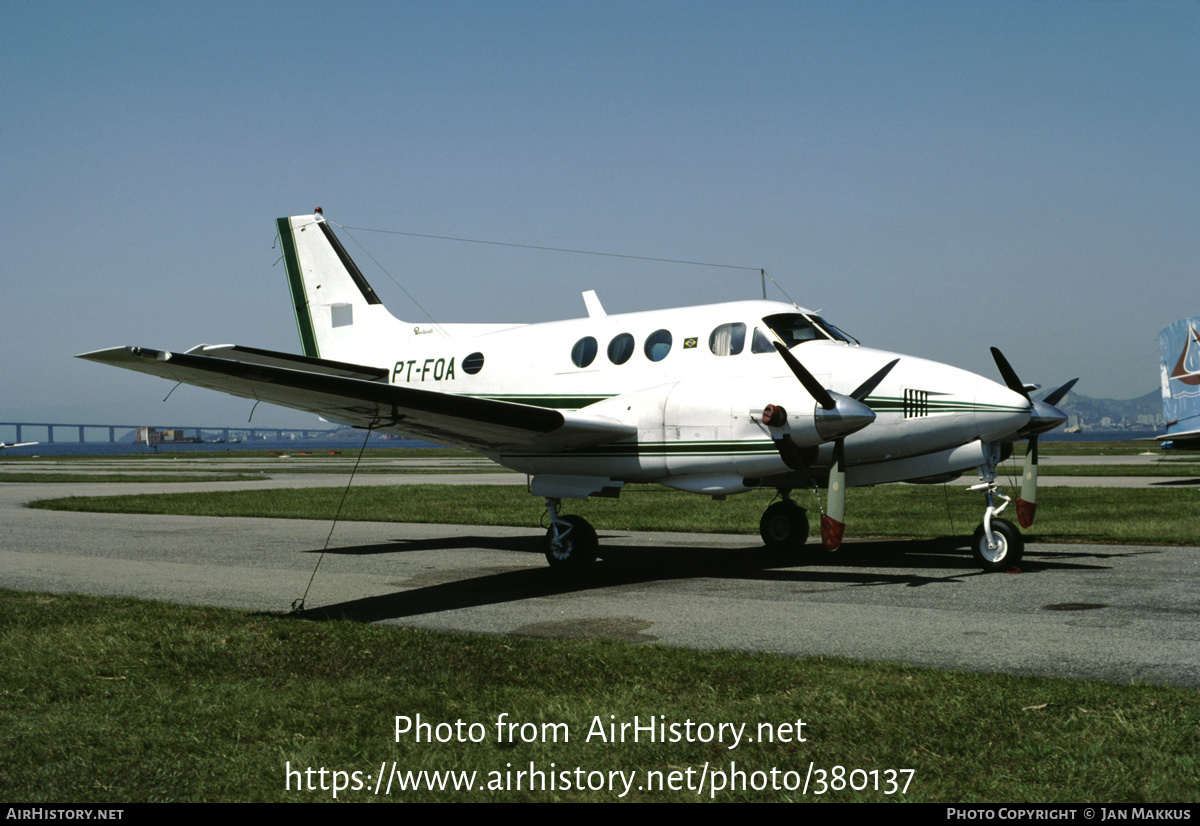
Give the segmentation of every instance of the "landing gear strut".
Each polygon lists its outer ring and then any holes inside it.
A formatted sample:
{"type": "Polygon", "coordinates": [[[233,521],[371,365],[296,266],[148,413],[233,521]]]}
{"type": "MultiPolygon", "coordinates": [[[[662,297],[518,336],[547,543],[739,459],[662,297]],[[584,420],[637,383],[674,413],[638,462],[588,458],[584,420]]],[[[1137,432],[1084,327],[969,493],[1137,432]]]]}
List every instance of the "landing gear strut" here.
{"type": "Polygon", "coordinates": [[[559,516],[558,510],[561,500],[557,498],[547,497],[546,504],[551,523],[544,540],[545,555],[550,567],[563,572],[575,572],[584,570],[594,562],[598,553],[598,539],[594,529],[586,519],[576,515],[559,516]]]}
{"type": "Polygon", "coordinates": [[[806,542],[809,531],[807,511],[791,500],[788,491],[781,491],[783,499],[770,505],[764,513],[760,522],[760,536],[768,549],[774,551],[788,551],[799,549],[806,542]]]}
{"type": "Polygon", "coordinates": [[[980,483],[971,487],[970,491],[984,491],[986,507],[983,523],[976,529],[972,542],[973,556],[986,572],[1006,571],[1020,562],[1024,551],[1024,540],[1018,528],[1009,521],[998,517],[1010,503],[1010,497],[999,491],[996,481],[996,463],[999,459],[999,447],[993,447],[987,461],[979,466],[980,483]],[[998,508],[995,504],[996,496],[1004,501],[998,508]]]}

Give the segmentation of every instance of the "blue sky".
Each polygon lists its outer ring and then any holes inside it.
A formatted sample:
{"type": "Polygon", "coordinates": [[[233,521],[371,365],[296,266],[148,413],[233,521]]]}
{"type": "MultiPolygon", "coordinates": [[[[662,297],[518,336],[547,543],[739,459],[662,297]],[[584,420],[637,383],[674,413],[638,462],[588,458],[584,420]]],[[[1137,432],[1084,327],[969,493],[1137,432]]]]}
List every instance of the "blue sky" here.
{"type": "MultiPolygon", "coordinates": [[[[248,402],[182,387],[164,404],[168,383],[72,359],[75,353],[124,343],[183,350],[202,341],[298,350],[272,219],[321,207],[339,225],[766,268],[798,303],[815,309],[868,344],[996,375],[987,347],[1000,346],[1024,380],[1055,384],[1077,375],[1087,396],[1128,398],[1157,387],[1157,332],[1178,317],[1200,314],[1200,4],[1178,2],[708,2],[5,3],[0,31],[0,190],[8,197],[3,225],[2,420],[238,423],[250,415],[248,402]]],[[[596,289],[609,312],[758,297],[757,273],[453,243],[355,231],[346,242],[393,313],[423,321],[404,290],[438,321],[535,321],[582,316],[581,290],[596,289]]],[[[276,409],[254,413],[259,424],[309,424],[311,416],[276,409]]]]}

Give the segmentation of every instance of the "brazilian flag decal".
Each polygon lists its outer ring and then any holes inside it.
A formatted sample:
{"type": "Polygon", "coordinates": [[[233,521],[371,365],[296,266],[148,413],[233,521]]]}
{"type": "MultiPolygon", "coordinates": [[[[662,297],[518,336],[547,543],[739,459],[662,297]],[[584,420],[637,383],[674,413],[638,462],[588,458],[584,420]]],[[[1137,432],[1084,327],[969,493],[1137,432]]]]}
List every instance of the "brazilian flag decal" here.
{"type": "Polygon", "coordinates": [[[698,339],[694,337],[689,337],[684,340],[683,345],[683,349],[694,349],[697,347],[697,343],[698,339]]]}

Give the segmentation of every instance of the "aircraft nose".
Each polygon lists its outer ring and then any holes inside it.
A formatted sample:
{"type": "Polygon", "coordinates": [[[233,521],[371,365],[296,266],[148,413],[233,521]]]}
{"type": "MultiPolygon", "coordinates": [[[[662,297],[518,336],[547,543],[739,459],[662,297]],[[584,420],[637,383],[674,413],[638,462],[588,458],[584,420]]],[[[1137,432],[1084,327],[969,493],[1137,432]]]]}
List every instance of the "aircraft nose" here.
{"type": "Polygon", "coordinates": [[[975,395],[975,419],[979,438],[985,442],[1001,441],[1008,437],[1015,437],[1031,420],[1033,413],[1028,399],[1005,386],[980,376],[975,395]]]}

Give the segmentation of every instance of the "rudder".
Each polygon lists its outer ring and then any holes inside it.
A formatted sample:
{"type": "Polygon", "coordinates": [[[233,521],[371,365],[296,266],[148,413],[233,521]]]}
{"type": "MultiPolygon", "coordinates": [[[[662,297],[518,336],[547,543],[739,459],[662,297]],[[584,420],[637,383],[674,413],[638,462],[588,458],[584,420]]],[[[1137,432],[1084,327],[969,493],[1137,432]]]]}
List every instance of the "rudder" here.
{"type": "Polygon", "coordinates": [[[1168,435],[1178,432],[1194,432],[1200,428],[1200,318],[1186,318],[1175,322],[1160,332],[1161,372],[1163,413],[1168,425],[1168,435]]]}
{"type": "Polygon", "coordinates": [[[372,344],[385,334],[402,335],[403,324],[390,314],[318,210],[317,214],[278,218],[277,224],[290,291],[303,353],[310,357],[369,363],[372,344]]]}

